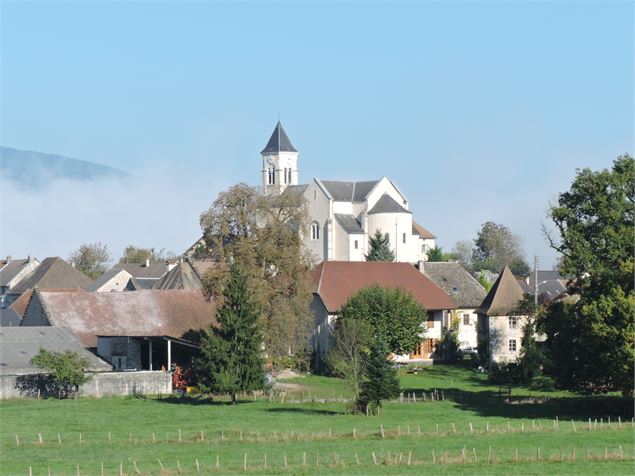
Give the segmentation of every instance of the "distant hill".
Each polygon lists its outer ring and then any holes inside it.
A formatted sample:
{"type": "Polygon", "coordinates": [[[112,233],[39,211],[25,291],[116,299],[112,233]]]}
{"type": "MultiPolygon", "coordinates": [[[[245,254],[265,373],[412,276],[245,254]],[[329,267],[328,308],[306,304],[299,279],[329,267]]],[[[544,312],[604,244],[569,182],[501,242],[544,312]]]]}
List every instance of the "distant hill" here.
{"type": "Polygon", "coordinates": [[[125,172],[118,169],[86,161],[55,155],[23,150],[0,146],[0,178],[6,179],[29,188],[44,185],[54,179],[66,179],[88,181],[105,178],[124,178],[129,175],[125,172]]]}

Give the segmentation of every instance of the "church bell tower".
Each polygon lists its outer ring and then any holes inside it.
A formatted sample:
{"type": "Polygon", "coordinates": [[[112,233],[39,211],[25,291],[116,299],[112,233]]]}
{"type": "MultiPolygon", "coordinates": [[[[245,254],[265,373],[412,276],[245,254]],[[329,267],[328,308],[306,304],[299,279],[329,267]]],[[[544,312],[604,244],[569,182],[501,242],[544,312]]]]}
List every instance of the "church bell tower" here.
{"type": "Polygon", "coordinates": [[[262,161],[262,186],[263,194],[267,195],[274,194],[279,194],[283,192],[288,185],[297,185],[299,178],[297,163],[299,154],[293,146],[284,130],[279,120],[265,148],[261,151],[262,161]]]}

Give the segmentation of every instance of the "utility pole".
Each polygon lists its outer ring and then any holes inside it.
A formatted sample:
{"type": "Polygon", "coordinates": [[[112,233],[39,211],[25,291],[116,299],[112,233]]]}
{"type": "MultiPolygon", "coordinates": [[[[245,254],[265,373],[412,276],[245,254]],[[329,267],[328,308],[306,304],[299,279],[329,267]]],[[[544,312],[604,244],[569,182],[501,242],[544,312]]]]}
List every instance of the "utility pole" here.
{"type": "Polygon", "coordinates": [[[537,310],[538,304],[538,276],[537,271],[538,273],[538,268],[539,256],[535,254],[534,259],[534,303],[537,310]]]}

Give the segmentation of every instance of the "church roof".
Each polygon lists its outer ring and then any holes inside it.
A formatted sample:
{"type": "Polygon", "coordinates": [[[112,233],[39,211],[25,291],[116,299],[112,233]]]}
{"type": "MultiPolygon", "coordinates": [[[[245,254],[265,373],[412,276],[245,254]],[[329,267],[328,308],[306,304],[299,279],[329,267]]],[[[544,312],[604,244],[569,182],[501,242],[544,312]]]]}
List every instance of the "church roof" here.
{"type": "Polygon", "coordinates": [[[434,239],[437,237],[436,236],[432,234],[432,233],[422,226],[413,220],[412,225],[412,232],[414,235],[418,235],[423,239],[434,239]]]}
{"type": "Polygon", "coordinates": [[[391,213],[411,213],[398,203],[391,197],[387,194],[383,194],[372,209],[368,211],[368,214],[391,213]]]}
{"type": "Polygon", "coordinates": [[[505,266],[503,270],[485,298],[479,307],[479,312],[491,316],[503,316],[514,310],[523,298],[524,294],[522,289],[508,266],[505,266]]]}
{"type": "Polygon", "coordinates": [[[284,152],[298,152],[291,143],[280,121],[279,120],[266,146],[261,152],[261,154],[284,152]]]}
{"type": "Polygon", "coordinates": [[[336,220],[347,234],[364,234],[364,230],[362,229],[361,225],[355,216],[351,215],[343,214],[335,214],[335,218],[336,220]]]}
{"type": "Polygon", "coordinates": [[[321,182],[335,201],[359,202],[364,200],[376,184],[379,181],[375,180],[376,181],[363,181],[359,182],[351,181],[321,181],[321,182]]]}

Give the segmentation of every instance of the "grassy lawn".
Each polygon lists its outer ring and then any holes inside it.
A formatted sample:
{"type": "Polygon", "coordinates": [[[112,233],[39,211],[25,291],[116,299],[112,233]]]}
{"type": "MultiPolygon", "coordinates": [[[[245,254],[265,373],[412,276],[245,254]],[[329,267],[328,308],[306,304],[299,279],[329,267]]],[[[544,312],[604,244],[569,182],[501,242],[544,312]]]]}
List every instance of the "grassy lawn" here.
{"type": "MultiPolygon", "coordinates": [[[[434,366],[415,375],[402,373],[402,387],[408,392],[429,392],[443,388],[446,400],[386,403],[379,418],[348,415],[345,403],[275,403],[247,400],[234,407],[223,402],[185,398],[107,398],[99,400],[83,398],[76,401],[18,400],[0,402],[0,474],[44,475],[51,474],[98,475],[105,474],[225,474],[246,472],[268,474],[482,474],[631,474],[635,472],[634,430],[631,419],[621,418],[624,402],[617,398],[586,398],[554,393],[542,395],[551,398],[541,403],[505,403],[498,398],[498,388],[489,386],[483,376],[458,367],[434,366]]],[[[341,380],[312,376],[292,380],[300,397],[346,397],[346,388],[341,380]]],[[[515,388],[511,395],[530,395],[527,389],[515,388]]]]}

